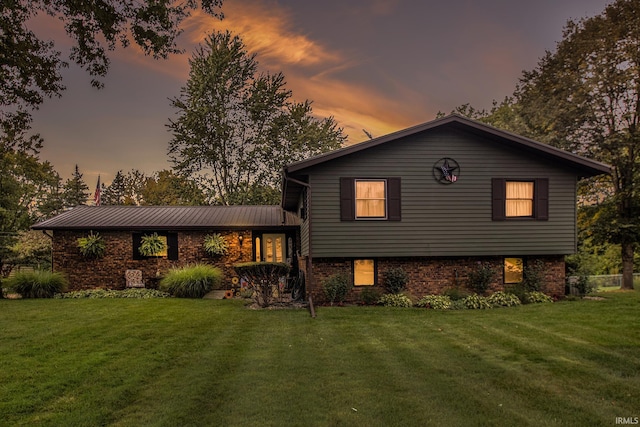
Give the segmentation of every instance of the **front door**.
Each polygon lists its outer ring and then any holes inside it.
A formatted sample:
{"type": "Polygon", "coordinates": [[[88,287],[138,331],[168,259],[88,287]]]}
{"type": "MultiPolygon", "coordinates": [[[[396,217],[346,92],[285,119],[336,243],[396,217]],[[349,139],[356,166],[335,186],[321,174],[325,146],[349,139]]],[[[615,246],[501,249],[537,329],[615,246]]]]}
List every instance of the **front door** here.
{"type": "Polygon", "coordinates": [[[262,237],[262,253],[265,262],[285,262],[286,258],[286,234],[264,234],[262,237]]]}

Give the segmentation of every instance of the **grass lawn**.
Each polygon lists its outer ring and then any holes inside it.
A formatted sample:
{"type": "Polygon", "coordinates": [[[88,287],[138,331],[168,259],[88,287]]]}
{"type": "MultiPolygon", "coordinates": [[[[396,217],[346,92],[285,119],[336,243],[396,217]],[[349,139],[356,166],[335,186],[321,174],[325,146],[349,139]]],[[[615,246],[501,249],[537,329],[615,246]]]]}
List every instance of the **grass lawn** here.
{"type": "Polygon", "coordinates": [[[640,292],[608,292],[605,300],[565,302],[480,311],[439,311],[374,307],[318,307],[316,320],[305,311],[258,311],[245,309],[241,301],[166,299],[144,300],[0,300],[0,425],[101,426],[190,426],[448,426],[502,425],[507,426],[616,426],[616,417],[640,417],[640,292]]]}

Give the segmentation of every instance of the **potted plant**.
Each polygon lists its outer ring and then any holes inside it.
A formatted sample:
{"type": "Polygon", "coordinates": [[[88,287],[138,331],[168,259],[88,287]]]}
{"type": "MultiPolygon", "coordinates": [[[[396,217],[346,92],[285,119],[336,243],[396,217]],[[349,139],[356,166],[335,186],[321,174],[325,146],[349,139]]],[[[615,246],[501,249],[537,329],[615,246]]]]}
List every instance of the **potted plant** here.
{"type": "Polygon", "coordinates": [[[156,257],[161,255],[167,248],[166,239],[160,236],[155,232],[150,235],[143,235],[141,238],[141,244],[139,248],[139,253],[144,256],[151,257],[156,257]]]}
{"type": "Polygon", "coordinates": [[[106,249],[106,246],[101,236],[97,233],[94,234],[92,230],[87,237],[77,238],[77,245],[81,254],[84,258],[91,259],[98,259],[103,257],[106,249]]]}
{"type": "Polygon", "coordinates": [[[156,276],[158,279],[161,275],[160,270],[160,262],[159,258],[164,254],[166,254],[167,247],[166,238],[162,236],[160,236],[155,232],[150,235],[143,235],[141,238],[141,243],[138,249],[140,254],[147,257],[157,257],[157,263],[156,276]]]}
{"type": "Polygon", "coordinates": [[[228,251],[228,247],[227,243],[225,239],[222,235],[218,233],[214,233],[205,236],[203,246],[206,253],[212,256],[225,255],[228,251]]]}

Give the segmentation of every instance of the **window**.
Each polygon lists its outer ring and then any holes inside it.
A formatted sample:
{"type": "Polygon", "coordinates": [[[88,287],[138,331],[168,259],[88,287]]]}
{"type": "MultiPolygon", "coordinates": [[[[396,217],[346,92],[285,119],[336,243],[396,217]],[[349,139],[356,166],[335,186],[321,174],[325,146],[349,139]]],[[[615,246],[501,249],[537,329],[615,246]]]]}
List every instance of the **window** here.
{"type": "Polygon", "coordinates": [[[340,219],[343,221],[352,221],[365,219],[370,219],[386,221],[401,221],[401,178],[397,177],[379,178],[352,178],[342,177],[340,180],[340,219]]]}
{"type": "Polygon", "coordinates": [[[386,218],[386,180],[356,180],[355,183],[356,207],[356,218],[386,218]]]}
{"type": "Polygon", "coordinates": [[[534,193],[534,182],[528,181],[506,181],[506,188],[505,209],[506,217],[533,217],[534,193]]]}
{"type": "Polygon", "coordinates": [[[353,268],[354,286],[371,286],[375,285],[376,277],[375,261],[371,259],[364,259],[360,260],[353,260],[353,268]]]}
{"type": "Polygon", "coordinates": [[[492,218],[494,221],[517,220],[549,220],[549,180],[545,178],[527,179],[517,179],[493,178],[491,183],[492,187],[492,218]]]}
{"type": "Polygon", "coordinates": [[[519,283],[523,281],[523,258],[504,258],[504,283],[507,284],[519,283]]]}

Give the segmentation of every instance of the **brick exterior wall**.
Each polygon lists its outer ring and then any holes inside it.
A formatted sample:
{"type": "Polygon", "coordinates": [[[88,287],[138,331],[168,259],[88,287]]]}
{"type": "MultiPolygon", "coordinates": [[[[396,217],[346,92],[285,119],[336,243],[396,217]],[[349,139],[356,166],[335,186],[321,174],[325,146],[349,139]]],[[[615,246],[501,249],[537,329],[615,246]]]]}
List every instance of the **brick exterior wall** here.
{"type": "MultiPolygon", "coordinates": [[[[506,289],[502,278],[503,264],[503,258],[499,257],[492,258],[461,258],[449,259],[427,258],[377,258],[377,283],[374,287],[369,286],[353,287],[347,298],[348,302],[360,302],[360,294],[365,289],[376,289],[384,293],[383,282],[385,272],[392,268],[402,268],[407,272],[409,279],[407,286],[407,293],[417,299],[430,294],[441,294],[445,289],[457,286],[468,288],[467,281],[467,272],[478,267],[478,263],[483,263],[490,266],[498,272],[495,276],[489,291],[493,292],[506,289]]],[[[323,281],[333,274],[340,273],[346,274],[352,277],[352,260],[343,258],[313,258],[313,283],[307,283],[307,293],[313,296],[314,301],[321,303],[325,300],[322,287],[323,281]]],[[[564,256],[545,256],[541,257],[526,257],[526,262],[530,265],[538,260],[542,262],[543,280],[543,291],[550,296],[559,297],[564,296],[565,282],[565,267],[564,256]]],[[[307,265],[301,261],[300,266],[307,265]]]]}
{"type": "Polygon", "coordinates": [[[86,236],[88,232],[68,231],[55,231],[53,238],[53,269],[66,275],[70,284],[69,290],[91,289],[96,288],[125,289],[124,273],[128,269],[138,269],[143,271],[143,279],[147,287],[157,286],[157,271],[161,274],[170,268],[183,266],[197,262],[210,264],[223,269],[226,281],[230,281],[235,274],[232,267],[235,263],[252,261],[253,254],[252,243],[252,234],[250,230],[220,232],[227,242],[228,248],[227,255],[213,257],[205,253],[203,247],[204,236],[210,232],[191,231],[178,233],[178,260],[169,260],[165,258],[151,258],[140,260],[133,260],[133,252],[132,231],[100,231],[106,245],[105,257],[97,260],[86,260],[81,256],[77,247],[77,239],[86,236]],[[238,237],[243,236],[243,242],[241,247],[238,237]]]}

